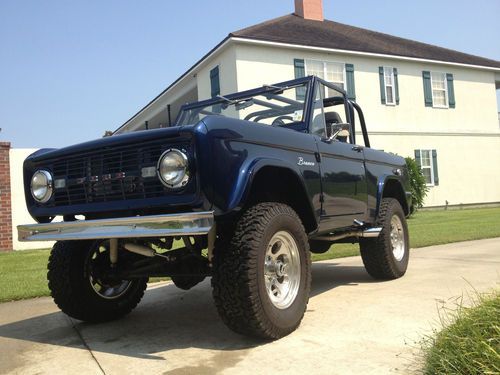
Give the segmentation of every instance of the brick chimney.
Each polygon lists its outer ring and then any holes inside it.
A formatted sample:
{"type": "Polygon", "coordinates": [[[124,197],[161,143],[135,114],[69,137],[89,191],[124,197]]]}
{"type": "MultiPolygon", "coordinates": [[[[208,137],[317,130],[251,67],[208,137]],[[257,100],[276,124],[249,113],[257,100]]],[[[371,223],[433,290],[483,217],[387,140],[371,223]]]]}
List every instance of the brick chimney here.
{"type": "Polygon", "coordinates": [[[322,21],[324,20],[323,13],[323,7],[322,0],[295,0],[295,14],[305,19],[311,20],[322,21]]]}

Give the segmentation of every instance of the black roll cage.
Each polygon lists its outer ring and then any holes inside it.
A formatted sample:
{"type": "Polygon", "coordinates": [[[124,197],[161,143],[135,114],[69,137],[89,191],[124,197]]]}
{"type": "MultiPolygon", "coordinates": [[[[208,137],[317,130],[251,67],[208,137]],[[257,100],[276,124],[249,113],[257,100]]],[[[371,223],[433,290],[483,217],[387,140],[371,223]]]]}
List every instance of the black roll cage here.
{"type": "MultiPolygon", "coordinates": [[[[356,144],[356,124],[355,113],[357,113],[359,119],[365,147],[370,147],[370,144],[366,127],[365,119],[361,107],[355,102],[348,99],[346,91],[340,87],[335,85],[316,76],[309,76],[300,78],[272,85],[265,85],[259,88],[244,91],[223,96],[218,96],[207,100],[190,103],[183,105],[175,122],[176,125],[183,119],[182,116],[189,110],[199,109],[195,114],[216,115],[220,115],[218,113],[211,111],[205,109],[209,106],[240,103],[249,100],[253,100],[258,104],[262,104],[260,100],[252,98],[258,95],[264,95],[288,104],[288,106],[282,107],[281,110],[288,108],[292,109],[296,107],[304,108],[306,115],[301,122],[297,122],[303,126],[295,126],[293,129],[310,132],[314,102],[314,97],[318,85],[322,84],[342,94],[342,96],[333,97],[324,99],[324,102],[330,105],[338,105],[345,104],[346,121],[350,124],[351,129],[349,137],[352,144],[356,144]],[[305,103],[277,95],[281,91],[304,85],[306,84],[305,103]]],[[[244,119],[248,121],[253,117],[257,119],[262,119],[275,116],[279,110],[270,103],[265,104],[269,108],[249,115],[244,119]]]]}
{"type": "Polygon", "coordinates": [[[351,144],[356,144],[356,128],[355,111],[358,115],[364,143],[365,147],[370,148],[370,143],[366,126],[366,124],[363,112],[360,106],[354,101],[348,99],[347,92],[340,87],[335,85],[316,76],[311,76],[313,83],[311,86],[313,90],[309,90],[309,96],[306,121],[309,125],[309,133],[312,120],[312,115],[314,111],[314,97],[317,87],[320,83],[327,87],[337,91],[342,94],[342,96],[330,97],[323,100],[324,104],[333,105],[339,105],[344,104],[345,108],[345,112],[347,117],[346,121],[350,124],[351,130],[349,134],[351,144]]]}

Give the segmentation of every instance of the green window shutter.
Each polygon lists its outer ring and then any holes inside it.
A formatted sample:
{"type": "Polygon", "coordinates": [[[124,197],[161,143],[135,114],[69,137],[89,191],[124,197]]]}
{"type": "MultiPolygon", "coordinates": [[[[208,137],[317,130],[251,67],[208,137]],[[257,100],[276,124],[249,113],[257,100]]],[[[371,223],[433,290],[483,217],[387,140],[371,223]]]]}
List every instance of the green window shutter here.
{"type": "Polygon", "coordinates": [[[438,166],[437,163],[437,152],[436,150],[432,150],[432,159],[433,167],[434,181],[434,185],[437,186],[439,185],[438,166]]]}
{"type": "Polygon", "coordinates": [[[432,107],[433,103],[432,98],[431,75],[429,71],[424,71],[422,72],[423,80],[424,96],[425,104],[426,107],[432,107]]]}
{"type": "Polygon", "coordinates": [[[448,73],[447,75],[446,73],[448,91],[448,95],[449,107],[451,108],[455,108],[455,98],[454,87],[453,74],[448,73]]]}
{"type": "MultiPolygon", "coordinates": [[[[294,59],[294,66],[295,78],[302,78],[306,76],[305,69],[305,63],[303,59],[294,59]]],[[[296,99],[299,100],[305,100],[306,91],[306,87],[298,87],[296,90],[296,99]]]]}
{"type": "Polygon", "coordinates": [[[219,66],[217,66],[211,70],[210,73],[211,93],[211,97],[215,97],[220,94],[220,85],[219,70],[219,66]]]}
{"type": "Polygon", "coordinates": [[[397,68],[393,68],[394,82],[395,93],[395,97],[396,105],[399,105],[400,100],[399,93],[398,74],[397,68]]]}
{"type": "Polygon", "coordinates": [[[415,156],[415,160],[417,164],[421,167],[421,150],[414,150],[415,156]]]}
{"type": "MultiPolygon", "coordinates": [[[[220,95],[220,81],[219,70],[219,66],[214,67],[210,72],[211,95],[212,98],[218,96],[216,95],[220,95]]],[[[221,109],[220,105],[216,105],[212,107],[212,112],[217,113],[221,113],[221,109]]]]}
{"type": "Polygon", "coordinates": [[[345,64],[346,74],[346,88],[348,99],[355,101],[356,99],[355,87],[354,72],[354,65],[352,64],[345,64]]]}
{"type": "Polygon", "coordinates": [[[381,102],[382,104],[386,104],[385,82],[384,75],[384,68],[385,67],[381,66],[379,68],[379,74],[380,88],[381,102]]]}

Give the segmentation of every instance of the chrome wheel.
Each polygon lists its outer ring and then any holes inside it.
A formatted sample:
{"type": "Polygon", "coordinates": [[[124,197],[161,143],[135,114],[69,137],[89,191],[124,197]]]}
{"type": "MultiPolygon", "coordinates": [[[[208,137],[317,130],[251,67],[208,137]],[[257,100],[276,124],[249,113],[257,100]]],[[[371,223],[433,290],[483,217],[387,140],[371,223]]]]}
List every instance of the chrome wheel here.
{"type": "Polygon", "coordinates": [[[390,238],[391,242],[392,250],[394,257],[397,261],[401,261],[405,254],[405,238],[403,225],[399,216],[393,215],[391,219],[391,227],[390,238]]]}
{"type": "Polygon", "coordinates": [[[272,304],[279,309],[285,309],[292,305],[298,294],[300,283],[301,273],[300,256],[298,247],[296,242],[292,235],[285,231],[281,231],[274,234],[267,247],[264,267],[265,285],[267,293],[272,304]]]}
{"type": "Polygon", "coordinates": [[[103,283],[102,281],[94,279],[91,275],[89,278],[90,283],[94,291],[101,297],[107,299],[114,299],[118,298],[124,294],[129,288],[131,284],[131,281],[123,280],[115,284],[111,284],[103,283]]]}
{"type": "Polygon", "coordinates": [[[128,280],[114,280],[105,276],[106,274],[106,270],[110,270],[109,255],[109,241],[104,241],[96,246],[88,259],[88,276],[91,287],[99,296],[105,299],[115,299],[120,297],[125,294],[132,284],[132,281],[128,280]]]}

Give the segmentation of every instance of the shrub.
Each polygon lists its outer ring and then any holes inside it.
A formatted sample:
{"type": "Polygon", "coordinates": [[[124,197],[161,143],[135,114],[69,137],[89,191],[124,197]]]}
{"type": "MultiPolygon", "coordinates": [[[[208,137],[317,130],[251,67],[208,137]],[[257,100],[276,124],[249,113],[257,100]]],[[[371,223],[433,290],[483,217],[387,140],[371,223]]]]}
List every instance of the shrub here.
{"type": "Polygon", "coordinates": [[[412,199],[412,204],[411,211],[412,215],[417,209],[422,207],[426,195],[429,189],[426,183],[425,178],[418,163],[411,157],[406,157],[406,164],[408,171],[410,183],[410,187],[412,199]]]}
{"type": "Polygon", "coordinates": [[[467,375],[500,374],[500,294],[498,290],[489,295],[479,295],[473,308],[468,308],[459,303],[457,310],[453,312],[449,311],[441,315],[442,323],[445,327],[442,331],[438,332],[424,340],[423,347],[425,354],[424,374],[433,375],[463,374],[467,375]]]}

